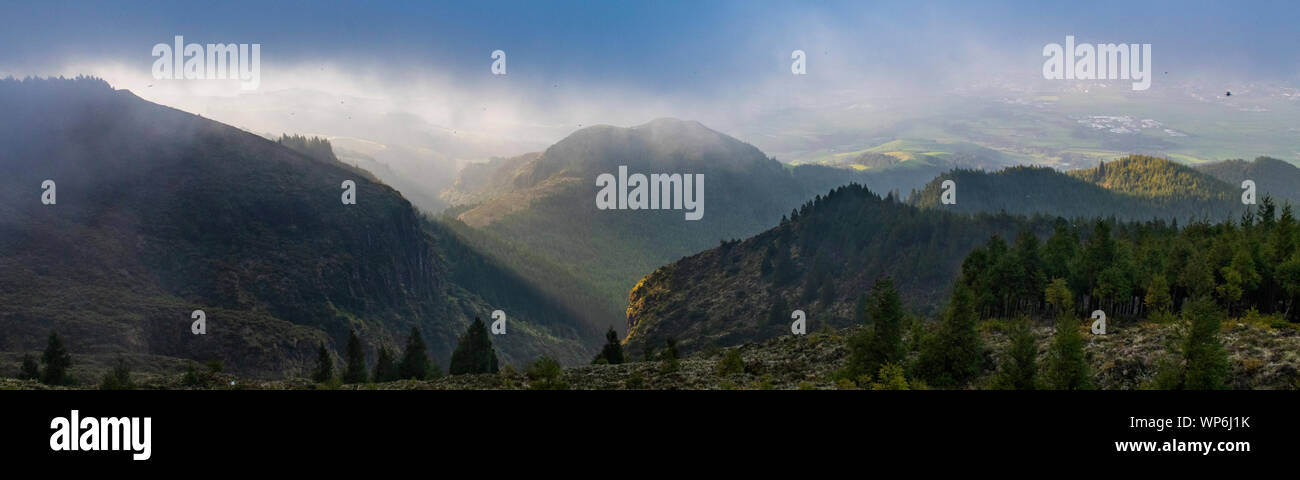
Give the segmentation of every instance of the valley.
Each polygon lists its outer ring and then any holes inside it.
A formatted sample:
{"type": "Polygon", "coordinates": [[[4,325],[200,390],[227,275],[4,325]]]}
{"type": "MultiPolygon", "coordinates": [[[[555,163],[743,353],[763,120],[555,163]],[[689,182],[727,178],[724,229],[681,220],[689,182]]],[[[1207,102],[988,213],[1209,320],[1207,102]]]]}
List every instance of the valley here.
{"type": "MultiPolygon", "coordinates": [[[[868,148],[785,164],[746,143],[692,121],[664,118],[633,127],[592,126],[580,129],[543,151],[467,165],[438,199],[451,206],[437,215],[419,211],[379,176],[341,162],[328,140],[288,134],[273,142],[139,100],[91,80],[9,82],[11,111],[22,112],[53,98],[91,107],[78,129],[104,129],[103,113],[132,118],[171,117],[171,125],[121,123],[81,150],[118,152],[99,165],[73,152],[32,148],[12,153],[4,161],[20,167],[15,186],[57,177],[60,213],[38,230],[23,229],[38,211],[24,206],[16,186],[7,197],[8,234],[5,320],[15,329],[0,355],[15,362],[51,329],[61,331],[84,358],[76,374],[88,382],[117,358],[128,358],[152,375],[224,358],[230,373],[249,379],[306,376],[317,343],[341,357],[342,337],[360,331],[367,349],[399,345],[411,326],[425,333],[434,364],[444,364],[469,320],[499,309],[511,315],[511,333],[495,338],[503,364],[519,370],[543,355],[570,367],[584,363],[599,348],[600,330],[613,329],[632,358],[649,355],[670,339],[685,355],[788,337],[790,310],[804,309],[810,332],[858,328],[866,319],[861,308],[872,281],[893,277],[910,316],[933,320],[946,314],[953,287],[973,272],[972,256],[989,247],[989,239],[1016,239],[1028,233],[1043,242],[1064,229],[1077,239],[1090,239],[1093,219],[1173,225],[1231,222],[1263,211],[1239,203],[1241,181],[1258,179],[1259,193],[1271,210],[1300,199],[1300,168],[1270,157],[1189,165],[1150,155],[1123,155],[1072,170],[1021,165],[1029,156],[962,140],[891,139],[868,148]],[[84,250],[72,264],[51,261],[74,248],[57,236],[67,228],[124,255],[108,258],[84,250]],[[152,132],[150,154],[111,142],[132,131],[152,132]],[[186,314],[204,308],[214,336],[189,336],[186,314]],[[130,190],[146,173],[163,181],[162,202],[130,190]],[[366,209],[364,215],[323,216],[338,201],[340,180],[347,187],[341,207],[366,209]],[[99,265],[126,278],[71,274],[84,264],[99,265]],[[959,188],[954,205],[940,203],[941,184],[950,181],[959,188]],[[22,162],[31,158],[54,158],[52,171],[22,162]],[[285,281],[263,284],[274,267],[285,281]],[[87,193],[92,177],[101,193],[87,193]],[[100,205],[91,218],[85,203],[100,205]],[[195,200],[225,198],[224,205],[195,200]]],[[[1085,128],[1126,136],[1166,127],[1159,121],[1120,116],[1094,116],[1070,120],[1085,128]]],[[[36,122],[24,136],[58,138],[68,132],[36,122]]],[[[76,106],[41,114],[81,116],[76,106]]],[[[1139,309],[1128,308],[1116,318],[1132,318],[1139,309]]],[[[429,191],[407,181],[426,201],[429,191]]]]}

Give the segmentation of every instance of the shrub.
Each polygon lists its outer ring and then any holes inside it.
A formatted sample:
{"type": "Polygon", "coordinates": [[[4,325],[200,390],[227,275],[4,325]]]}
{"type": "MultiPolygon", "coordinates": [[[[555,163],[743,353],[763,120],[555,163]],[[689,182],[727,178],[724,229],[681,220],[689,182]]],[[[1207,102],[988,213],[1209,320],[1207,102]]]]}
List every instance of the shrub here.
{"type": "Polygon", "coordinates": [[[19,378],[25,380],[40,380],[40,375],[39,366],[35,358],[30,354],[25,354],[23,357],[19,375],[19,378]]]}
{"type": "Polygon", "coordinates": [[[745,369],[745,365],[738,350],[733,348],[727,350],[717,364],[717,371],[719,375],[724,376],[743,373],[745,369]]]}
{"type": "Polygon", "coordinates": [[[903,369],[900,365],[889,363],[881,366],[878,375],[879,381],[871,383],[871,390],[909,390],[908,383],[904,375],[903,369]]]}
{"type": "Polygon", "coordinates": [[[631,373],[624,382],[624,388],[628,390],[640,390],[645,388],[645,378],[639,370],[631,373]]]}
{"type": "Polygon", "coordinates": [[[542,356],[528,368],[526,374],[530,381],[530,388],[534,390],[563,390],[568,388],[568,384],[563,379],[564,372],[562,366],[554,359],[547,356],[542,356]]]}
{"type": "Polygon", "coordinates": [[[113,369],[109,372],[105,374],[101,382],[100,389],[105,390],[127,390],[134,389],[135,385],[131,378],[131,372],[124,359],[119,357],[113,369]]]}
{"type": "Polygon", "coordinates": [[[189,387],[200,387],[203,383],[193,365],[190,365],[187,369],[186,373],[182,376],[181,381],[182,385],[189,387]]]}

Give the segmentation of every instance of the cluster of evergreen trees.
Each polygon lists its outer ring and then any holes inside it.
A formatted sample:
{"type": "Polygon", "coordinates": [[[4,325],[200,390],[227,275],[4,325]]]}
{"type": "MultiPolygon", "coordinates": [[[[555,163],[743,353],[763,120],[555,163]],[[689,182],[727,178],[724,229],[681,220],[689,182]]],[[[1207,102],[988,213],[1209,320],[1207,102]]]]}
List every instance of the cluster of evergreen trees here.
{"type": "MultiPolygon", "coordinates": [[[[978,328],[977,297],[969,286],[958,284],[938,323],[928,330],[911,321],[889,279],[876,282],[860,313],[871,324],[849,340],[850,355],[845,367],[837,373],[838,382],[878,388],[883,384],[910,384],[955,388],[968,385],[986,373],[988,352],[978,328]],[[904,330],[908,324],[913,325],[911,342],[904,343],[904,330]]],[[[1070,292],[1059,281],[1048,285],[1046,295],[1054,306],[1054,331],[1041,362],[1038,342],[1033,333],[1033,321],[1024,314],[1010,321],[1009,342],[994,373],[983,386],[996,389],[1039,389],[1082,390],[1094,387],[1086,352],[1083,328],[1079,319],[1065,306],[1073,302],[1070,292]]],[[[1217,335],[1225,313],[1210,297],[1202,296],[1185,302],[1179,319],[1185,327],[1157,367],[1157,375],[1142,387],[1160,389],[1220,389],[1228,386],[1229,366],[1227,353],[1217,335]]]]}
{"type": "Polygon", "coordinates": [[[276,142],[313,158],[324,161],[338,161],[328,140],[320,137],[310,137],[299,135],[290,135],[282,134],[281,138],[276,142]]]}
{"type": "MultiPolygon", "coordinates": [[[[355,331],[351,331],[346,349],[346,362],[340,382],[348,384],[365,383],[369,381],[386,382],[404,379],[426,380],[439,378],[443,374],[440,366],[429,357],[428,348],[418,329],[413,327],[409,335],[405,349],[399,359],[385,346],[380,346],[377,352],[377,358],[372,371],[367,371],[366,360],[360,340],[355,331]]],[[[486,326],[480,318],[476,317],[465,333],[460,336],[457,347],[451,356],[448,374],[498,373],[499,363],[486,326]]],[[[318,348],[318,357],[311,379],[321,384],[335,379],[333,358],[322,342],[318,348]]]]}
{"type": "Polygon", "coordinates": [[[1035,233],[1023,232],[1009,245],[998,235],[970,253],[963,262],[959,284],[976,292],[976,308],[982,318],[1009,318],[1020,314],[1041,315],[1052,313],[1046,287],[1059,280],[1072,295],[1072,302],[1060,306],[1078,314],[1100,308],[1111,318],[1167,315],[1179,311],[1190,298],[1209,297],[1231,315],[1254,309],[1263,314],[1277,314],[1293,322],[1300,320],[1296,307],[1300,292],[1300,229],[1289,205],[1279,210],[1267,196],[1257,208],[1249,208],[1238,222],[1195,222],[1182,228],[1159,221],[1140,223],[1119,223],[1112,220],[1096,220],[1086,232],[1083,225],[1058,219],[1053,234],[1043,243],[1035,233]]]}
{"type": "Polygon", "coordinates": [[[41,356],[40,363],[30,354],[24,355],[20,366],[19,379],[36,380],[48,385],[73,385],[77,382],[69,373],[72,363],[72,356],[57,333],[52,331],[48,338],[46,348],[41,356]]]}

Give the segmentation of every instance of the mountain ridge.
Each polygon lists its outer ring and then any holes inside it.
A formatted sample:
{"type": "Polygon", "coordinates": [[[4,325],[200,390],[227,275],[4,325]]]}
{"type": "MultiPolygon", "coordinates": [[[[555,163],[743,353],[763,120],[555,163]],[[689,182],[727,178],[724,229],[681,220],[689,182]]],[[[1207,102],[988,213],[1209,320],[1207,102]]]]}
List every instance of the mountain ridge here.
{"type": "Polygon", "coordinates": [[[425,222],[401,194],[351,166],[316,158],[236,128],[143,100],[97,79],[0,81],[1,143],[16,146],[0,157],[11,173],[0,194],[0,256],[4,311],[0,313],[0,351],[32,351],[51,330],[59,330],[74,351],[91,355],[154,354],[197,361],[221,358],[232,371],[254,376],[304,375],[322,341],[338,352],[350,329],[358,330],[369,346],[401,346],[412,325],[420,328],[434,358],[444,363],[469,320],[510,302],[511,337],[499,338],[498,350],[506,363],[521,364],[545,353],[571,363],[585,360],[600,338],[594,327],[576,322],[566,309],[468,250],[446,255],[458,242],[438,225],[425,222]],[[479,283],[494,288],[487,299],[451,280],[476,262],[485,270],[479,283]],[[47,178],[57,181],[57,204],[40,205],[37,187],[47,178]],[[206,311],[208,335],[191,335],[189,327],[191,310],[206,311]],[[341,204],[342,180],[355,181],[357,204],[341,204]]]}

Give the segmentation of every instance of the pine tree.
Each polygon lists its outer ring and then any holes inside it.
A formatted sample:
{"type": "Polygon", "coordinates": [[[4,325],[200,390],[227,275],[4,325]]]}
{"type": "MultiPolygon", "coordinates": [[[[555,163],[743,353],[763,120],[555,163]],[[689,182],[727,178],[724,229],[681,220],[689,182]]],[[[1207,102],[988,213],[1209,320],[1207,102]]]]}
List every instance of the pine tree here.
{"type": "Polygon", "coordinates": [[[593,365],[603,359],[605,364],[620,364],[624,362],[624,356],[621,343],[616,332],[611,326],[606,334],[606,343],[602,349],[593,360],[593,365]]]}
{"type": "Polygon", "coordinates": [[[67,373],[72,363],[71,357],[56,332],[51,332],[47,342],[47,346],[42,356],[42,361],[45,366],[42,382],[48,385],[64,385],[69,383],[72,379],[68,377],[67,373]]]}
{"type": "Polygon", "coordinates": [[[1201,251],[1193,254],[1188,260],[1179,276],[1177,284],[1193,296],[1199,296],[1208,295],[1215,290],[1215,279],[1213,263],[1209,253],[1201,251]]]}
{"type": "Polygon", "coordinates": [[[434,366],[428,357],[427,346],[421,336],[418,328],[412,327],[403,356],[398,366],[399,377],[403,379],[409,379],[424,380],[437,377],[433,371],[434,366]]]}
{"type": "Polygon", "coordinates": [[[459,339],[458,344],[451,357],[449,367],[449,375],[463,374],[498,373],[498,360],[491,342],[487,328],[480,318],[476,317],[465,333],[459,339]]]}
{"type": "Polygon", "coordinates": [[[1085,287],[1082,292],[1088,292],[1087,287],[1097,284],[1102,271],[1113,264],[1116,252],[1116,245],[1114,240],[1111,236],[1111,226],[1106,220],[1097,220],[1092,233],[1084,244],[1083,255],[1079,267],[1081,287],[1085,287]]]}
{"type": "Polygon", "coordinates": [[[1192,301],[1184,308],[1184,315],[1189,326],[1188,333],[1182,345],[1184,360],[1184,388],[1191,390],[1209,390],[1226,388],[1226,381],[1229,375],[1229,363],[1225,349],[1217,336],[1220,329],[1223,313],[1212,300],[1203,297],[1192,301]]]}
{"type": "Polygon", "coordinates": [[[889,363],[900,364],[904,356],[904,349],[902,343],[902,325],[905,313],[898,293],[890,279],[886,278],[876,281],[866,302],[866,316],[872,323],[870,328],[864,329],[849,341],[850,357],[844,377],[852,380],[864,375],[871,375],[878,371],[882,365],[889,363]]]}
{"type": "Polygon", "coordinates": [[[1024,230],[1016,238],[1011,260],[1016,272],[1012,287],[1015,297],[1018,301],[1027,303],[1035,308],[1039,305],[1046,285],[1046,273],[1038,238],[1032,231],[1024,230]]]}
{"type": "Polygon", "coordinates": [[[364,383],[368,381],[363,348],[355,330],[351,331],[346,349],[347,359],[346,367],[343,378],[343,382],[351,384],[364,383]]]}
{"type": "Polygon", "coordinates": [[[1049,388],[1059,390],[1084,390],[1092,388],[1091,375],[1085,356],[1083,339],[1079,332],[1079,321],[1073,314],[1064,314],[1059,316],[1056,322],[1056,329],[1053,340],[1049,348],[1044,380],[1049,388]]]}
{"type": "Polygon", "coordinates": [[[1035,389],[1038,366],[1037,360],[1038,348],[1030,324],[1028,317],[1021,317],[1013,325],[1010,337],[1011,342],[999,368],[999,372],[995,380],[995,386],[1002,389],[1031,390],[1035,389]]]}
{"type": "Polygon", "coordinates": [[[1170,295],[1168,282],[1164,274],[1157,273],[1153,275],[1147,288],[1147,292],[1144,301],[1146,306],[1156,312],[1166,312],[1172,307],[1172,299],[1170,295]]]}
{"type": "Polygon", "coordinates": [[[388,382],[397,380],[401,378],[393,356],[386,347],[382,346],[378,350],[374,373],[372,377],[375,382],[388,382]]]}
{"type": "Polygon", "coordinates": [[[333,376],[333,361],[323,342],[320,342],[318,349],[318,357],[317,362],[312,374],[312,380],[318,383],[323,383],[329,381],[333,376]]]}
{"type": "Polygon", "coordinates": [[[949,306],[945,311],[937,331],[927,337],[922,346],[918,359],[918,373],[932,385],[943,387],[954,387],[966,382],[978,374],[982,367],[983,345],[976,328],[978,321],[978,314],[975,310],[975,299],[973,293],[963,285],[956,285],[949,306]]]}
{"type": "Polygon", "coordinates": [[[1070,229],[1067,221],[1061,219],[1056,222],[1053,234],[1044,245],[1042,254],[1044,263],[1045,273],[1048,278],[1070,278],[1070,265],[1076,256],[1079,245],[1078,236],[1070,229]]]}
{"type": "Polygon", "coordinates": [[[899,364],[903,360],[904,352],[902,341],[902,326],[905,315],[900,297],[891,279],[885,278],[877,281],[873,287],[869,304],[869,315],[873,325],[869,349],[870,362],[867,372],[877,371],[880,365],[890,363],[899,364]]]}

